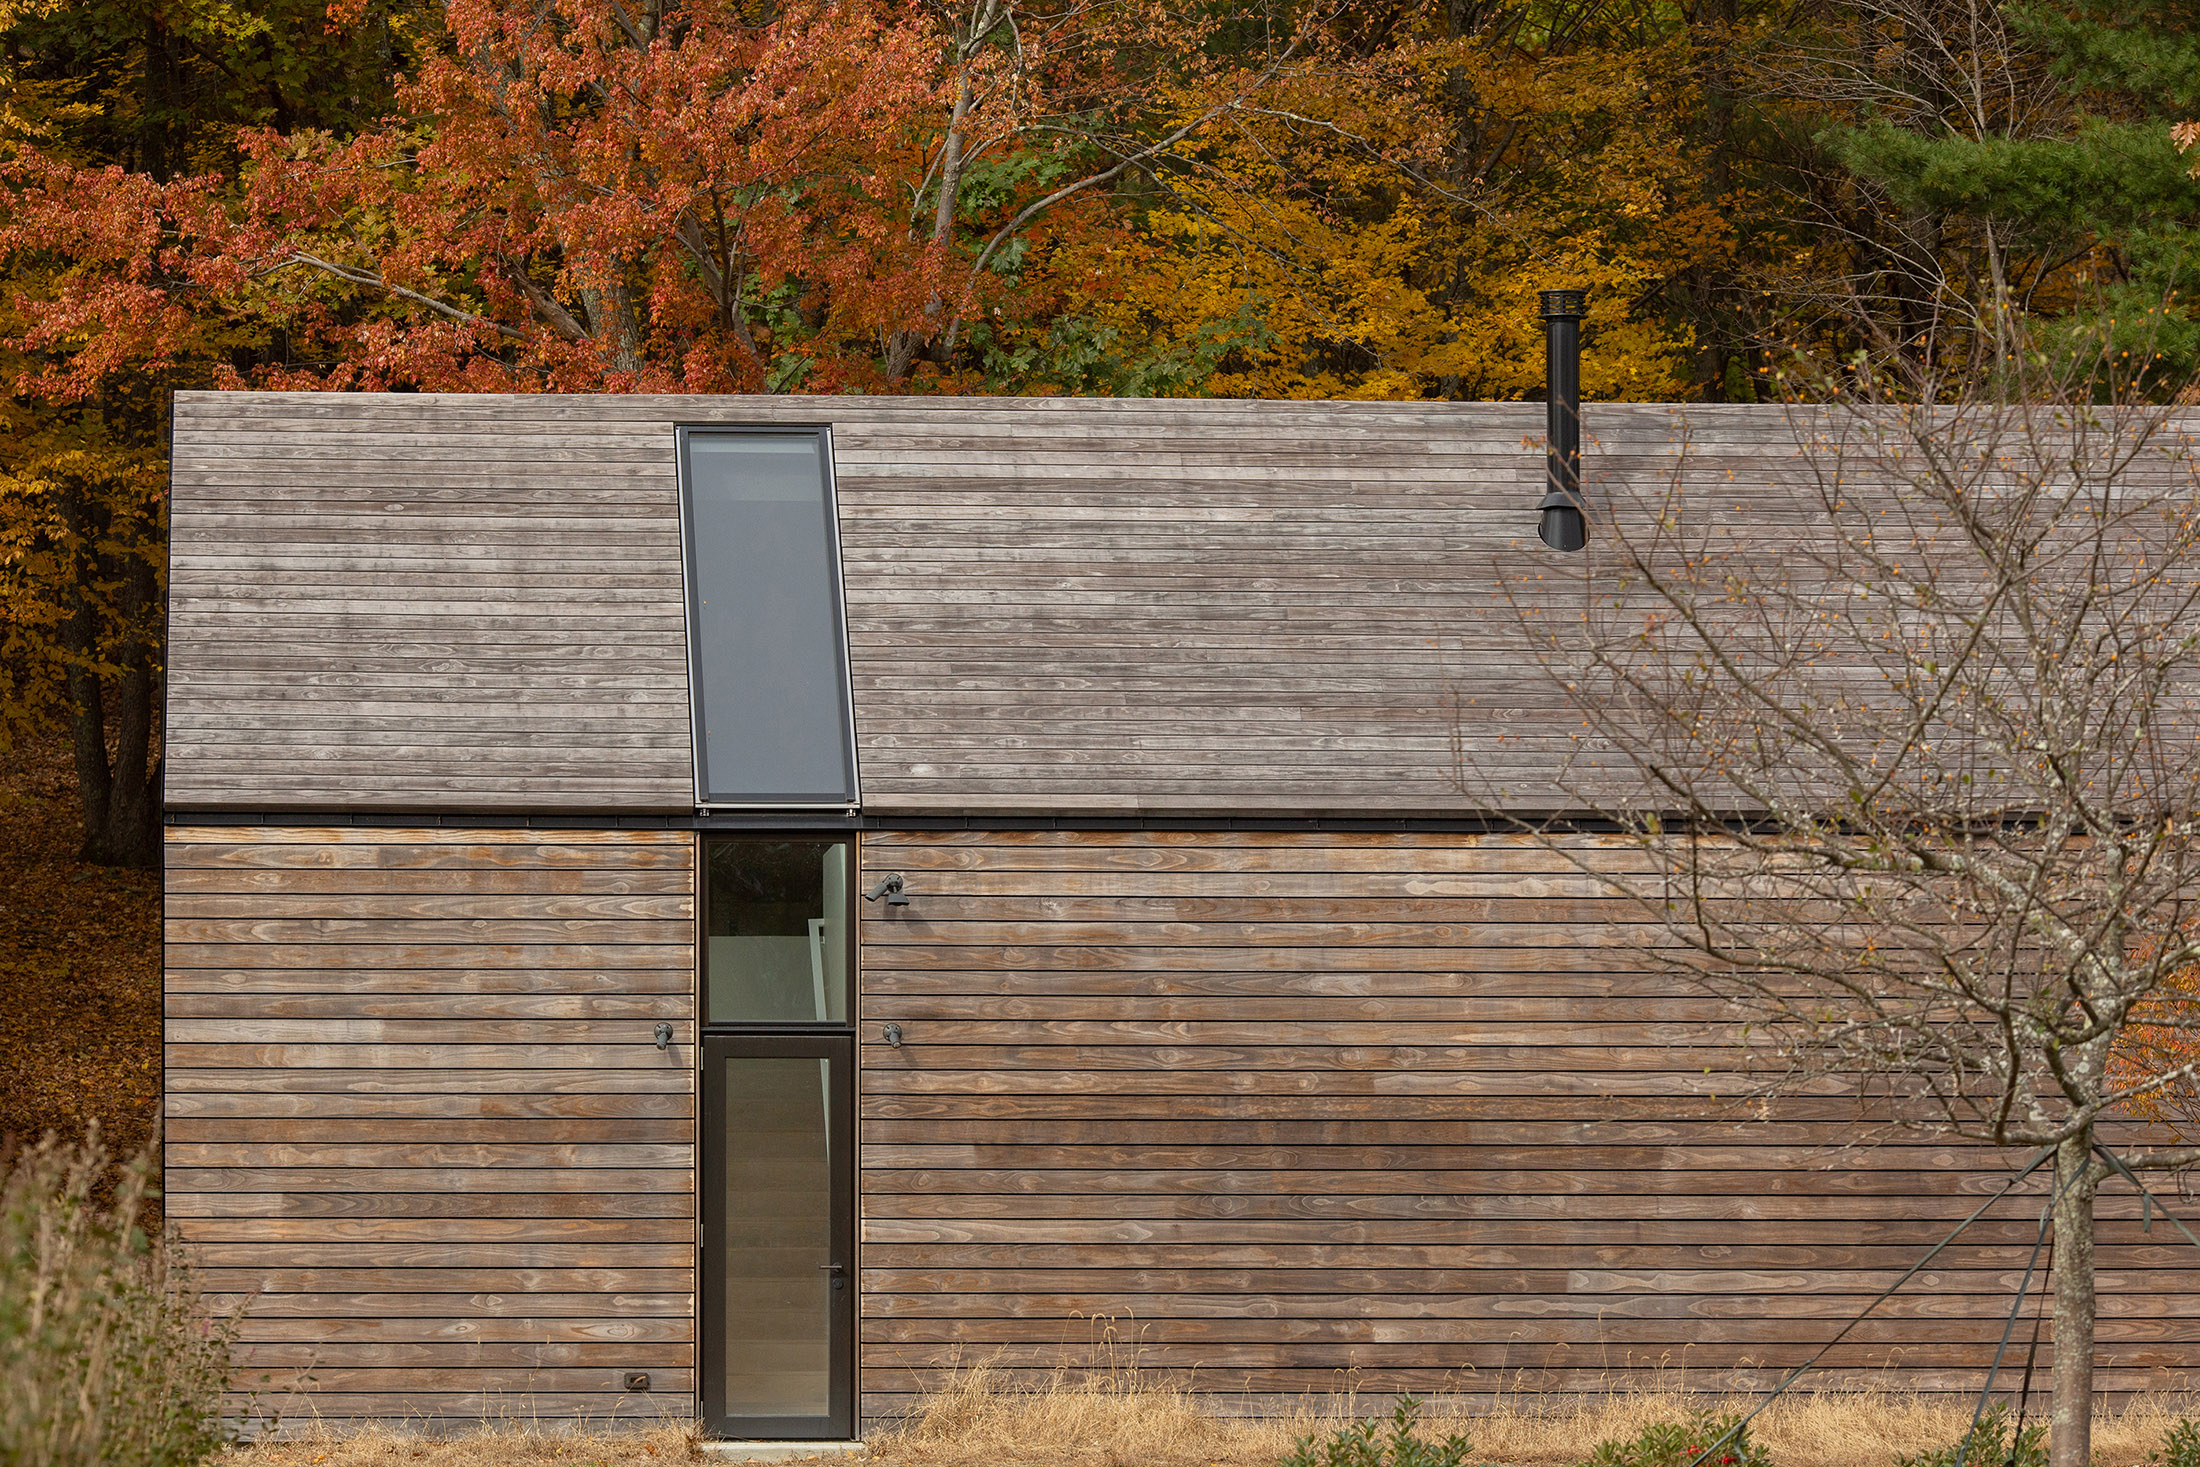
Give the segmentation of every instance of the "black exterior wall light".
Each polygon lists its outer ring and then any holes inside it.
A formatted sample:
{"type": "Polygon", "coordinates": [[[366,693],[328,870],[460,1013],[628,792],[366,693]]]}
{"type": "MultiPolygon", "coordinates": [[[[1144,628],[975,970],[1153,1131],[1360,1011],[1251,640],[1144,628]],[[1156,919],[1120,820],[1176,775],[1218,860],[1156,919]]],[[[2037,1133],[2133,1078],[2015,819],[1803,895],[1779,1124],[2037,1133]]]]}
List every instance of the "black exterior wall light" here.
{"type": "Polygon", "coordinates": [[[883,877],[863,894],[865,902],[876,902],[883,897],[888,907],[902,907],[910,904],[910,897],[907,892],[904,876],[900,873],[893,873],[883,877]]]}
{"type": "Polygon", "coordinates": [[[1547,547],[1563,552],[1578,552],[1586,547],[1587,527],[1581,491],[1580,460],[1580,323],[1584,313],[1585,293],[1572,288],[1540,291],[1541,318],[1545,324],[1547,352],[1547,491],[1539,505],[1538,536],[1547,547]]]}

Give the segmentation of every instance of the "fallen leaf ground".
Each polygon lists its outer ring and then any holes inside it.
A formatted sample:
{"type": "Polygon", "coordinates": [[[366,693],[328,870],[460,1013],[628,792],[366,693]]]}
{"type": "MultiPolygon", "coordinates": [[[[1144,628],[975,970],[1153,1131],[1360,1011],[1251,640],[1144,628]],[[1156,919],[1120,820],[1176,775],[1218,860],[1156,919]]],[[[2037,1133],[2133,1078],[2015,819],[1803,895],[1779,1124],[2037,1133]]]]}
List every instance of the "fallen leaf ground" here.
{"type": "Polygon", "coordinates": [[[117,1155],[131,1155],[150,1140],[159,1097],[161,1057],[160,887],[157,873],[122,871],[79,862],[75,781],[60,749],[21,744],[0,753],[0,1140],[20,1145],[51,1129],[73,1139],[95,1120],[117,1155]]]}

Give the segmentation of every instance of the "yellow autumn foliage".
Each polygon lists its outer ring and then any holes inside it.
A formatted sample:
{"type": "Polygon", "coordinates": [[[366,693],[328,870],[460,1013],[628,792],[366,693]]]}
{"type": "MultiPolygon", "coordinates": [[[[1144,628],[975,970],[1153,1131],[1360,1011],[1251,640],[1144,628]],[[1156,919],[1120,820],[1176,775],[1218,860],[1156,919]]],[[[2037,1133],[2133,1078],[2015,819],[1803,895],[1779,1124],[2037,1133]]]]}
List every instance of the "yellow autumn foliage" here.
{"type": "Polygon", "coordinates": [[[1720,200],[1705,196],[1703,162],[1684,135],[1688,62],[1680,43],[1552,58],[1469,40],[1413,46],[1392,59],[1407,74],[1387,87],[1303,89],[1213,138],[1205,162],[1146,223],[1163,247],[1145,259],[1146,274],[1105,305],[1114,329],[1179,341],[1233,320],[1254,323],[1203,389],[1217,395],[1304,399],[1518,398],[1542,385],[1536,292],[1565,285],[1589,291],[1584,390],[1591,398],[1653,400],[1686,396],[1693,337],[1656,299],[1662,282],[1727,256],[1733,240],[1720,200]],[[1468,96],[1466,128],[1438,120],[1468,96]]]}

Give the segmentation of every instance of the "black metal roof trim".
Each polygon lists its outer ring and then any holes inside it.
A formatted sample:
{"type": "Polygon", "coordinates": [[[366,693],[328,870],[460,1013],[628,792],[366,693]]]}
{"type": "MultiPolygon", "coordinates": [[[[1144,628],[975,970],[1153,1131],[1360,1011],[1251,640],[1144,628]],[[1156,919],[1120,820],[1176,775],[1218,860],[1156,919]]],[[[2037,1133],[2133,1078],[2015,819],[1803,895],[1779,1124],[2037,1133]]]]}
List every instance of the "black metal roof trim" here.
{"type": "MultiPolygon", "coordinates": [[[[543,830],[670,829],[734,832],[749,830],[790,831],[1094,831],[1337,833],[1514,833],[1524,828],[1522,820],[1503,816],[1473,815],[1408,817],[1167,815],[1133,816],[954,816],[828,815],[816,813],[598,816],[555,813],[470,812],[370,813],[271,810],[267,811],[169,811],[164,823],[180,827],[278,826],[301,827],[539,829],[543,830]]],[[[1617,833],[1621,828],[1611,820],[1582,816],[1550,816],[1531,822],[1541,827],[1584,833],[1617,833]]]]}

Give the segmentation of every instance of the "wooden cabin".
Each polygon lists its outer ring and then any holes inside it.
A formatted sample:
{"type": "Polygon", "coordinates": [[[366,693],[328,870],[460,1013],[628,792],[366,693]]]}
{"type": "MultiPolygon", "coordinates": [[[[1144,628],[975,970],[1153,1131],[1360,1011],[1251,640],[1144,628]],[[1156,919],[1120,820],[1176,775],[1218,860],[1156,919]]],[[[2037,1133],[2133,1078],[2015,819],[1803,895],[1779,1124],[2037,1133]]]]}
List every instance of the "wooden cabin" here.
{"type": "MultiPolygon", "coordinates": [[[[1856,1151],[1848,1102],[1798,1098],[1763,1119],[1721,1108],[1716,1006],[1653,970],[1633,915],[1466,793],[1465,757],[1534,809],[1579,731],[1527,657],[1498,580],[1531,565],[1545,462],[1536,405],[195,393],[176,402],[166,812],[166,1200],[219,1302],[243,1302],[243,1375],[323,1418],[693,1418],[726,1437],[848,1439],[983,1361],[1014,1379],[1122,1360],[1189,1380],[1226,1412],[1274,1412],[1335,1392],[1461,1397],[1661,1381],[1760,1390],[1817,1347],[2007,1175],[2005,1156],[1921,1141],[1856,1151]]],[[[1830,1354],[1817,1383],[1975,1389],[2036,1227],[2030,1207],[1990,1219],[1830,1354]]],[[[1596,406],[1587,418],[1591,483],[1671,473],[1679,449],[1736,504],[1796,442],[1777,408],[1596,406]]],[[[2133,1221],[2103,1231],[2102,1386],[2164,1386],[2200,1360],[2196,1275],[2133,1221]]]]}

